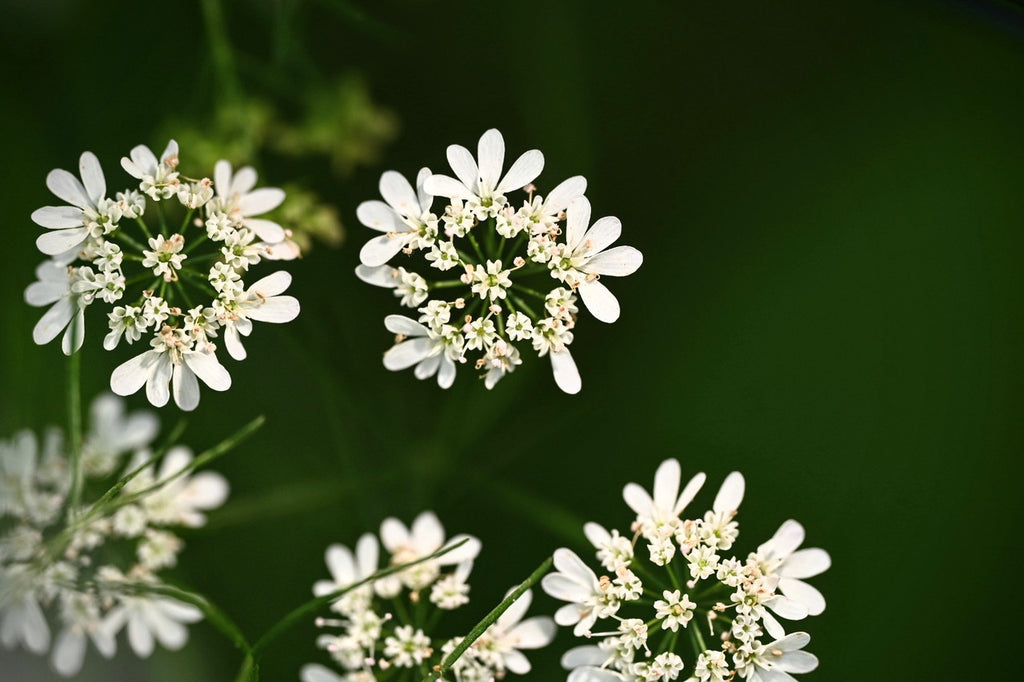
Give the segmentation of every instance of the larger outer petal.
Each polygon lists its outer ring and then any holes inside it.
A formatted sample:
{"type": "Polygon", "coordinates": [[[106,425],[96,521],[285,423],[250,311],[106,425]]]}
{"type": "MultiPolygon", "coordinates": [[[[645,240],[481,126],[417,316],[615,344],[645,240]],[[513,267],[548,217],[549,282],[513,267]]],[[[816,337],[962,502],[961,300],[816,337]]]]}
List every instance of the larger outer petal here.
{"type": "Polygon", "coordinates": [[[117,395],[126,396],[134,394],[144,385],[155,370],[155,364],[161,354],[152,350],[143,353],[121,364],[113,371],[110,381],[110,388],[117,395]]]}
{"type": "MultiPolygon", "coordinates": [[[[446,151],[447,158],[452,169],[458,179],[470,196],[479,191],[478,185],[479,171],[477,164],[469,150],[459,145],[450,145],[446,151]]],[[[433,194],[438,194],[428,189],[433,194]]],[[[425,187],[429,181],[428,177],[425,187]]]]}
{"type": "Polygon", "coordinates": [[[571,252],[575,252],[587,231],[591,214],[591,205],[587,197],[581,196],[571,201],[567,209],[566,226],[566,244],[571,252]]]}
{"type": "Polygon", "coordinates": [[[479,165],[479,175],[485,187],[492,188],[497,187],[504,159],[505,145],[501,133],[496,129],[490,129],[483,134],[479,141],[477,158],[479,165]]]}
{"type": "Polygon", "coordinates": [[[287,271],[281,270],[270,274],[262,278],[254,283],[249,287],[249,291],[254,292],[265,298],[276,296],[284,292],[290,285],[292,281],[292,276],[287,271]]]}
{"type": "Polygon", "coordinates": [[[59,300],[42,316],[33,329],[33,339],[36,344],[43,345],[51,341],[66,328],[76,313],[77,305],[69,296],[59,300]]]}
{"type": "Polygon", "coordinates": [[[219,362],[214,353],[205,353],[197,351],[184,353],[184,363],[210,388],[217,391],[224,391],[230,388],[231,382],[230,374],[219,362]]]}
{"type": "Polygon", "coordinates": [[[82,209],[93,208],[85,188],[79,180],[71,173],[62,169],[54,169],[47,175],[46,185],[54,195],[70,204],[82,209]]]}
{"type": "Polygon", "coordinates": [[[242,196],[239,201],[239,209],[244,217],[256,216],[272,210],[280,205],[285,200],[285,192],[278,188],[262,188],[242,196]]]}
{"type": "Polygon", "coordinates": [[[640,251],[630,246],[620,246],[595,254],[580,268],[586,272],[600,275],[619,276],[626,276],[632,274],[642,265],[643,257],[640,251]]]}
{"type": "Polygon", "coordinates": [[[172,388],[174,400],[178,407],[184,411],[192,411],[199,405],[200,397],[198,382],[195,375],[185,363],[173,365],[172,380],[172,388]]]}
{"type": "Polygon", "coordinates": [[[727,512],[737,510],[743,498],[745,487],[744,477],[738,472],[731,472],[723,483],[713,503],[713,510],[716,512],[727,512]]]}
{"type": "Polygon", "coordinates": [[[621,309],[617,299],[606,286],[599,281],[595,279],[579,283],[577,290],[589,312],[598,320],[607,323],[613,323],[620,317],[621,309]]]}
{"type": "Polygon", "coordinates": [[[87,195],[93,206],[97,205],[100,199],[104,198],[106,191],[105,181],[102,169],[96,156],[90,152],[85,152],[80,156],[79,166],[80,174],[82,178],[87,195]]]}
{"type": "Polygon", "coordinates": [[[379,182],[379,188],[381,195],[390,207],[399,214],[406,217],[414,216],[418,217],[420,213],[418,198],[415,191],[407,179],[400,173],[390,170],[383,173],[379,182]]]}
{"type": "Polygon", "coordinates": [[[544,167],[544,156],[539,150],[531,150],[526,152],[518,158],[495,189],[495,192],[500,194],[510,190],[518,189],[529,184],[539,176],[544,167]]]}
{"type": "Polygon", "coordinates": [[[581,379],[576,365],[568,349],[560,351],[552,351],[550,354],[554,379],[559,388],[566,393],[571,394],[577,394],[581,389],[581,379]]]}
{"type": "Polygon", "coordinates": [[[384,367],[392,371],[399,371],[415,365],[433,352],[435,348],[434,340],[424,337],[417,337],[398,344],[386,351],[383,358],[384,367]]]}

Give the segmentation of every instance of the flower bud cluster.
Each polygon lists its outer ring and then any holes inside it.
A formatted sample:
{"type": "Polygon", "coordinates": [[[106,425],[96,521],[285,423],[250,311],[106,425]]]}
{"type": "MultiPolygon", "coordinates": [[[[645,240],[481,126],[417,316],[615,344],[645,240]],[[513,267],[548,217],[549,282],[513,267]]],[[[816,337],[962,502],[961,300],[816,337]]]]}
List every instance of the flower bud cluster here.
{"type": "Polygon", "coordinates": [[[55,429],[48,431],[41,446],[33,433],[24,431],[0,443],[0,630],[4,647],[22,646],[40,655],[49,653],[52,666],[61,675],[74,675],[82,666],[89,640],[105,658],[115,654],[118,633],[127,627],[131,648],[142,658],[151,654],[155,640],[171,650],[183,647],[188,635],[185,624],[202,619],[199,609],[158,593],[161,571],[175,566],[184,543],[175,530],[203,526],[206,512],[224,503],[229,492],[225,478],[211,471],[188,475],[194,456],[186,446],[173,446],[155,464],[151,446],[160,426],[152,413],[125,414],[122,400],[107,394],[92,402],[90,429],[83,443],[81,464],[87,493],[111,483],[110,475],[119,469],[132,476],[122,488],[94,504],[71,508],[71,475],[61,433],[55,429]]]}

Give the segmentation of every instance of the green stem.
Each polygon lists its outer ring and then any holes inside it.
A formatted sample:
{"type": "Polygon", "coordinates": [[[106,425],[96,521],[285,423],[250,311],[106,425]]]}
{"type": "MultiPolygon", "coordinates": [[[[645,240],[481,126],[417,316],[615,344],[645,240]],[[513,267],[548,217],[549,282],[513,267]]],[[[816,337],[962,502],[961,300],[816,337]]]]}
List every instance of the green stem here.
{"type": "Polygon", "coordinates": [[[442,679],[445,675],[469,647],[520,597],[543,577],[550,569],[554,559],[549,556],[535,569],[531,575],[518,586],[474,627],[451,653],[443,659],[440,665],[436,666],[433,672],[424,678],[424,682],[429,682],[442,679]]]}
{"type": "Polygon", "coordinates": [[[83,438],[82,429],[81,402],[81,351],[76,351],[69,357],[68,378],[68,398],[69,452],[71,476],[71,485],[67,515],[69,522],[77,515],[81,500],[83,484],[83,476],[81,459],[83,438]]]}
{"type": "Polygon", "coordinates": [[[467,236],[477,255],[480,260],[480,265],[485,265],[487,259],[485,258],[477,240],[473,233],[471,231],[467,232],[467,236]]]}
{"type": "Polygon", "coordinates": [[[696,625],[692,628],[687,629],[693,634],[696,647],[700,647],[697,653],[698,656],[708,649],[700,632],[699,626],[696,625]]]}
{"type": "Polygon", "coordinates": [[[159,218],[161,229],[161,233],[165,238],[170,236],[163,206],[163,202],[157,202],[157,213],[159,218]]]}
{"type": "Polygon", "coordinates": [[[179,234],[185,235],[184,234],[196,209],[189,209],[186,214],[181,226],[179,230],[179,234]]]}
{"type": "Polygon", "coordinates": [[[429,289],[452,288],[462,286],[467,286],[460,280],[445,280],[440,282],[429,283],[429,289]]]}
{"type": "Polygon", "coordinates": [[[241,89],[235,68],[232,50],[229,42],[221,4],[219,0],[203,0],[201,2],[206,32],[218,81],[227,101],[234,101],[241,98],[241,89]]]}
{"type": "MultiPolygon", "coordinates": [[[[147,239],[153,238],[153,235],[145,222],[141,216],[136,218],[136,222],[140,227],[144,234],[147,239]]],[[[142,249],[141,245],[140,245],[129,237],[125,236],[124,238],[130,243],[138,248],[142,249]]]]}
{"type": "Polygon", "coordinates": [[[183,249],[182,253],[188,254],[192,251],[198,246],[208,239],[208,235],[204,233],[199,236],[199,237],[192,241],[183,249]]]}
{"type": "Polygon", "coordinates": [[[168,585],[138,583],[128,586],[142,593],[154,593],[169,597],[176,600],[194,605],[202,611],[210,623],[248,656],[251,650],[251,646],[239,627],[218,607],[202,595],[168,585]]]}

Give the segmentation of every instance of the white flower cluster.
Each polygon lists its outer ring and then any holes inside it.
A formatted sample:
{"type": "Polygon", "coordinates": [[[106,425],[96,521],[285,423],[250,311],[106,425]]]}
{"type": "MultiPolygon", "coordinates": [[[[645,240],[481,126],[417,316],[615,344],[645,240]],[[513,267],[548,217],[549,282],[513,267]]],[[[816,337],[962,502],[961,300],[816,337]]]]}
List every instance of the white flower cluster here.
{"type": "Polygon", "coordinates": [[[790,674],[807,672],[817,668],[817,657],[802,650],[811,638],[804,632],[788,633],[776,617],[794,621],[822,613],[826,605],[821,593],[802,580],[820,574],[830,566],[830,556],[820,548],[797,550],[805,535],[796,521],[786,521],[773,538],[742,559],[729,554],[739,534],[736,512],[744,494],[744,479],[735,471],[725,480],[710,510],[693,518],[683,514],[704,483],[704,474],[695,475],[680,493],[680,464],[672,458],[658,467],[652,495],[635,483],[624,488],[624,500],[636,514],[629,537],[589,522],[584,529],[606,574],[599,576],[573,552],[563,548],[554,553],[555,572],[544,577],[542,588],[554,598],[569,602],[554,615],[559,625],[574,626],[574,635],[600,638],[597,643],[571,649],[561,659],[571,682],[651,682],[682,679],[692,682],[723,682],[737,678],[760,682],[794,682],[790,674]],[[683,653],[692,644],[697,657],[686,664],[683,653]],[[598,622],[609,627],[593,632],[598,622]]]}
{"type": "Polygon", "coordinates": [[[58,168],[47,174],[47,187],[68,205],[39,208],[31,219],[48,230],[37,239],[37,248],[51,258],[36,269],[37,280],[24,291],[27,304],[50,307],[34,328],[33,339],[42,346],[63,333],[62,350],[70,356],[84,343],[85,310],[99,299],[110,306],[104,348],[112,351],[122,340],[131,345],[147,337],[151,349],[120,365],[111,376],[111,389],[121,395],[130,395],[145,385],[148,400],[157,407],[166,404],[172,392],[180,409],[193,410],[200,400],[197,378],[219,392],[230,388],[230,375],[217,359],[214,339],[222,335],[229,354],[238,361],[247,356],[240,337],[251,334],[253,321],[282,323],[294,319],[300,310],[296,298],[280,295],[292,282],[289,273],[280,270],[249,285],[243,280],[260,260],[292,259],[299,255],[288,233],[276,223],[256,217],[280,205],[285,192],[275,188],[254,189],[258,175],[250,166],[234,172],[227,160],[216,163],[212,179],[190,179],[179,173],[178,145],[172,140],[159,160],[147,146],[137,146],[121,162],[125,171],[139,181],[137,186],[108,197],[104,175],[96,156],[86,151],[80,158],[80,178],[58,168]],[[154,214],[157,219],[155,228],[144,220],[154,214]],[[167,204],[179,204],[178,215],[167,204]]]}
{"type": "Polygon", "coordinates": [[[526,152],[502,175],[505,150],[501,132],[491,129],[480,138],[476,159],[464,146],[451,145],[446,152],[455,178],[420,169],[415,188],[398,172],[386,171],[379,182],[383,201],[364,201],[356,211],[361,224],[385,234],[369,240],[361,250],[357,276],[370,284],[393,289],[402,306],[417,310],[419,317],[387,316],[385,326],[399,337],[384,357],[384,366],[395,371],[415,366],[415,377],[422,379],[436,375],[439,386],[447,389],[454,381],[457,365],[476,352],[475,369],[482,371],[488,389],[522,362],[520,346],[531,347],[539,356],[550,355],[556,385],[569,394],[581,389],[580,375],[568,347],[573,342],[579,299],[595,318],[610,323],[619,318],[619,303],[599,277],[631,275],[642,264],[642,253],[630,246],[610,247],[622,233],[618,218],[604,217],[590,225],[591,207],[584,195],[587,181],[581,175],[567,179],[542,197],[531,185],[543,169],[544,157],[538,149],[526,152]],[[421,273],[388,262],[400,254],[421,253],[429,268],[452,277],[431,282],[421,273]],[[520,205],[506,197],[522,187],[527,195],[520,205]],[[434,197],[445,197],[447,204],[434,212],[434,197]]]}
{"type": "MultiPolygon", "coordinates": [[[[109,658],[115,653],[117,633],[126,628],[130,647],[141,657],[150,656],[156,640],[169,650],[183,647],[189,635],[185,624],[199,621],[203,614],[193,606],[145,589],[160,586],[159,571],[175,565],[184,542],[172,531],[177,527],[196,527],[205,524],[204,511],[220,506],[228,495],[228,485],[221,475],[207,471],[191,476],[184,472],[194,458],[187,447],[173,446],[163,457],[157,470],[147,465],[104,506],[110,514],[90,515],[88,506],[67,510],[71,477],[59,430],[50,430],[40,448],[35,435],[27,430],[0,444],[0,640],[7,649],[20,645],[40,655],[50,652],[51,665],[60,675],[71,676],[82,667],[89,639],[101,655],[109,658]],[[51,643],[51,621],[60,631],[51,643]]],[[[158,420],[150,413],[125,414],[121,399],[108,395],[93,401],[91,428],[84,442],[82,462],[86,483],[94,485],[108,478],[114,470],[135,471],[153,457],[149,447],[158,432],[158,420]]]]}
{"type": "MultiPolygon", "coordinates": [[[[388,566],[405,564],[428,556],[445,546],[465,542],[446,553],[348,591],[330,606],[341,617],[317,620],[319,627],[340,629],[340,634],[321,634],[318,643],[344,672],[343,676],[320,664],[305,665],[299,674],[303,682],[369,682],[379,679],[420,679],[458,645],[462,638],[436,639],[430,634],[442,613],[468,604],[468,578],[481,545],[478,539],[461,534],[446,542],[444,529],[433,512],[420,513],[409,529],[397,519],[388,518],[381,524],[380,539],[369,533],[359,539],[354,553],[340,544],[328,547],[325,559],[333,579],[316,582],[313,589],[315,596],[327,595],[366,579],[379,570],[380,544],[389,553],[388,566]]],[[[507,673],[526,674],[531,664],[520,650],[538,648],[549,644],[555,633],[555,623],[546,615],[522,620],[532,598],[527,591],[459,658],[452,670],[457,681],[484,682],[502,677],[507,673]]]]}

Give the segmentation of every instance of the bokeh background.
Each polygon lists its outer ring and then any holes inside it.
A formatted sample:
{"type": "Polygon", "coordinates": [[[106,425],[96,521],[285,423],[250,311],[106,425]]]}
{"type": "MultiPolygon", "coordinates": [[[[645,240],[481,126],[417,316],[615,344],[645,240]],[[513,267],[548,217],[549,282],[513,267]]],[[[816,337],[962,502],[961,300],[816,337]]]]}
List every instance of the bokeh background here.
{"type": "MultiPolygon", "coordinates": [[[[162,149],[169,134],[179,138],[186,168],[193,149],[257,164],[262,184],[299,186],[308,192],[309,220],[331,223],[330,206],[347,230],[341,246],[318,243],[292,270],[303,313],[292,325],[257,327],[245,363],[226,361],[236,383],[226,395],[205,391],[184,440],[200,450],[260,413],[269,418],[260,435],[215,465],[232,482],[233,497],[203,531],[191,533],[175,579],[208,595],[255,637],[310,594],[329,542],[351,543],[390,514],[409,521],[422,509],[436,509],[450,532],[472,532],[483,539],[467,622],[485,611],[558,545],[585,549],[578,525],[588,519],[623,528],[630,519],[620,489],[629,480],[649,486],[658,462],[670,456],[718,481],[734,468],[747,475],[740,549],[752,549],[789,517],[806,525],[809,545],[828,548],[835,566],[815,581],[829,599],[826,614],[805,623],[822,666],[805,680],[1015,678],[1020,664],[997,644],[1013,637],[1022,604],[1016,584],[1024,428],[1024,12],[1014,3],[844,0],[787,3],[581,0],[481,3],[468,0],[224,0],[219,62],[201,4],[68,0],[5,0],[0,42],[4,262],[0,275],[0,434],[63,421],[63,358],[56,344],[36,348],[29,333],[41,312],[21,303],[37,261],[30,211],[52,201],[43,179],[53,167],[74,168],[83,149],[98,153],[112,185],[127,184],[117,162],[136,143],[162,149]],[[389,292],[362,285],[353,275],[359,246],[371,235],[353,215],[385,169],[443,168],[446,144],[474,145],[489,126],[504,131],[510,154],[539,147],[547,158],[541,190],[576,172],[587,176],[595,215],[617,215],[647,261],[634,277],[611,283],[625,312],[614,326],[581,316],[573,349],[585,384],[579,397],[560,395],[545,361],[531,360],[488,393],[465,368],[451,391],[382,369],[379,357],[392,341],[381,320],[396,309],[389,292]]],[[[82,680],[231,680],[240,658],[208,624],[200,624],[185,651],[103,665],[92,651],[82,680]]],[[[264,680],[294,680],[303,662],[322,660],[312,622],[283,638],[264,659],[264,680]]],[[[86,396],[103,391],[112,368],[130,354],[101,350],[102,318],[88,322],[84,377],[86,396]]],[[[45,661],[1,652],[0,680],[53,680],[45,661]]],[[[562,679],[556,653],[570,645],[567,637],[534,658],[537,679],[562,679]]],[[[174,407],[161,411],[167,429],[180,418],[174,407]]]]}

